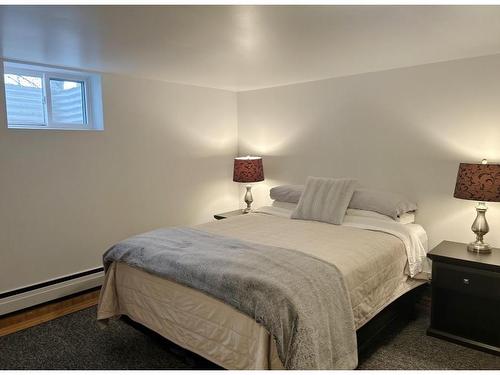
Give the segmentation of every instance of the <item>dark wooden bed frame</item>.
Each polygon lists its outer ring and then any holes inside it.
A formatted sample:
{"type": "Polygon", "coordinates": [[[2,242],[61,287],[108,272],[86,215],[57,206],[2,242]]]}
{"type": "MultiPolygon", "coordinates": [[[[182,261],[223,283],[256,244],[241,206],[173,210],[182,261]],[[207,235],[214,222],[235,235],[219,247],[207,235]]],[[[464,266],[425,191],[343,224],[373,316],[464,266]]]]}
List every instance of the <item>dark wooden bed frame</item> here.
{"type": "MultiPolygon", "coordinates": [[[[356,332],[357,337],[358,353],[360,360],[368,355],[387,334],[392,333],[403,327],[408,322],[415,319],[417,315],[417,304],[428,288],[428,284],[423,284],[406,293],[390,304],[364,325],[356,332]]],[[[176,356],[180,356],[194,369],[222,369],[221,367],[194,353],[181,347],[139,323],[126,316],[120,318],[126,323],[157,340],[176,356]]]]}

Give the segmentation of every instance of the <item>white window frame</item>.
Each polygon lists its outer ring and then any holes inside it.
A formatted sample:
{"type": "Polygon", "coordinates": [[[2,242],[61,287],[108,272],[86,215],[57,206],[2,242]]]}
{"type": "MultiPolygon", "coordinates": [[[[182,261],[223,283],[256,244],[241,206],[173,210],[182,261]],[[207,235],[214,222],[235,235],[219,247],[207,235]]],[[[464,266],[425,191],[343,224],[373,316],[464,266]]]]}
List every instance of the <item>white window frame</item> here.
{"type": "Polygon", "coordinates": [[[12,129],[73,130],[103,130],[102,115],[102,105],[100,76],[97,74],[45,66],[4,61],[4,69],[3,74],[11,74],[30,75],[42,78],[42,95],[43,99],[45,124],[10,124],[7,117],[7,128],[12,129]],[[84,123],[82,124],[55,122],[53,119],[50,80],[64,80],[78,82],[83,84],[83,109],[84,123]],[[94,105],[97,103],[101,105],[94,105]]]}

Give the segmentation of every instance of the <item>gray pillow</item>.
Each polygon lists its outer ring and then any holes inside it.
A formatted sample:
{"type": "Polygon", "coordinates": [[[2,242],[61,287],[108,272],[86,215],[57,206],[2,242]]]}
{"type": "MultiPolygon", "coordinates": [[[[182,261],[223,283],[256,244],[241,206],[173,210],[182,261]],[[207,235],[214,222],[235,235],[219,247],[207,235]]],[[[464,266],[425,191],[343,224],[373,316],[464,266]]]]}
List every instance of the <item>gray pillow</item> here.
{"type": "MultiPolygon", "coordinates": [[[[396,219],[405,213],[417,210],[417,205],[400,194],[390,192],[367,189],[356,189],[354,193],[348,208],[365,210],[377,212],[396,219]]],[[[294,203],[298,203],[301,195],[304,190],[304,185],[281,185],[271,189],[270,193],[271,199],[282,202],[294,203]]]]}
{"type": "Polygon", "coordinates": [[[294,203],[298,203],[301,195],[304,190],[304,185],[280,185],[270,189],[270,198],[277,201],[283,202],[294,203]]]}
{"type": "Polygon", "coordinates": [[[357,181],[353,179],[339,179],[316,177],[308,177],[306,183],[304,191],[295,210],[290,217],[293,219],[312,220],[336,224],[342,224],[348,206],[354,192],[357,181]]]}
{"type": "Polygon", "coordinates": [[[409,200],[401,194],[375,190],[365,189],[357,189],[354,193],[348,208],[374,211],[389,216],[395,219],[408,212],[414,211],[417,209],[417,205],[409,200]]]}

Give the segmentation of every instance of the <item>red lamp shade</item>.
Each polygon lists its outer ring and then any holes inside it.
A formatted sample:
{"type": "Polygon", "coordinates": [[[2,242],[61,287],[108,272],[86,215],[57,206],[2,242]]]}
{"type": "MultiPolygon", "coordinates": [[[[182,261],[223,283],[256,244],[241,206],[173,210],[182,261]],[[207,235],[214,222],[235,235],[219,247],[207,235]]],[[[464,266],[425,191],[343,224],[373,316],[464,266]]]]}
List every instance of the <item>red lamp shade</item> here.
{"type": "Polygon", "coordinates": [[[488,201],[493,202],[500,202],[500,164],[477,164],[461,163],[459,167],[455,186],[454,197],[462,199],[472,200],[484,202],[488,201]]]}
{"type": "Polygon", "coordinates": [[[264,180],[264,176],[262,158],[260,157],[246,156],[248,157],[238,157],[234,159],[234,164],[233,181],[238,182],[247,183],[263,181],[264,180]]]}

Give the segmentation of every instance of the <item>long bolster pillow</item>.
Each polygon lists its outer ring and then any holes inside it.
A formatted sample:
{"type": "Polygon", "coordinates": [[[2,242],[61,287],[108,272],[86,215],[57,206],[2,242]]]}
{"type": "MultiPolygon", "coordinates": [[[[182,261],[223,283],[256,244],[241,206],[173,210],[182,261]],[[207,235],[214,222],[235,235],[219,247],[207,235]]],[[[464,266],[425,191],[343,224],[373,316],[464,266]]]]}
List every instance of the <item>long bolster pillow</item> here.
{"type": "MultiPolygon", "coordinates": [[[[417,210],[417,205],[409,200],[401,194],[377,190],[367,189],[356,189],[349,204],[348,208],[378,212],[379,213],[396,219],[408,212],[412,212],[417,210]]],[[[282,185],[271,188],[270,193],[271,199],[282,202],[294,203],[298,203],[304,190],[304,185],[282,185]]]]}

